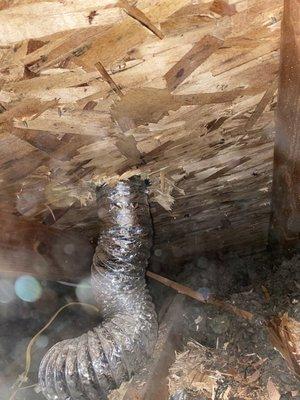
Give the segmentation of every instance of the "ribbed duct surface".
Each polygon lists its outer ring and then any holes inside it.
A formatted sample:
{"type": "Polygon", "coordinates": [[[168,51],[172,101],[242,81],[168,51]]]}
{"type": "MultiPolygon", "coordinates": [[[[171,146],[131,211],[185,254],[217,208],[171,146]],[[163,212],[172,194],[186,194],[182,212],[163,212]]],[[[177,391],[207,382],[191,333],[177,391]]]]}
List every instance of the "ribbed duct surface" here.
{"type": "Polygon", "coordinates": [[[130,377],[143,366],[145,360],[152,352],[157,336],[157,322],[153,304],[145,284],[145,271],[150,253],[152,238],[152,228],[145,184],[140,178],[135,177],[127,181],[120,181],[113,187],[103,185],[97,189],[98,212],[101,223],[101,231],[92,266],[92,288],[103,317],[103,323],[79,337],[62,341],[53,346],[44,357],[39,368],[39,383],[45,397],[50,400],[98,400],[107,399],[108,393],[130,377]]]}

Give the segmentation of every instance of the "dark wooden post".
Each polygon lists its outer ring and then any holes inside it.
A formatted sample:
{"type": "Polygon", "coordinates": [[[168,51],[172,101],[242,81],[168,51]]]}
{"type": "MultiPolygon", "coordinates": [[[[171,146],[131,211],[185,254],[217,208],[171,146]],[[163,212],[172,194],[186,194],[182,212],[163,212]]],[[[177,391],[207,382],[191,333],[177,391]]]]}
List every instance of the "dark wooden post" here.
{"type": "Polygon", "coordinates": [[[273,214],[271,224],[271,242],[275,242],[285,249],[294,250],[300,248],[300,0],[284,0],[284,11],[282,24],[281,57],[279,88],[276,135],[275,139],[274,172],[272,203],[273,214]]]}

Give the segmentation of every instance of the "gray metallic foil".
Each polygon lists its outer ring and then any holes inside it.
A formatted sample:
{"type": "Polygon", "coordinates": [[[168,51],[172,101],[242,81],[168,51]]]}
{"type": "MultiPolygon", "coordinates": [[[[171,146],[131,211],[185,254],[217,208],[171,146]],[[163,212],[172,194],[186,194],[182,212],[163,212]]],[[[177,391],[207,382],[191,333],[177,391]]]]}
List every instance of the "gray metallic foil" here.
{"type": "Polygon", "coordinates": [[[54,345],[46,354],[41,362],[39,370],[39,385],[45,397],[50,400],[99,400],[106,399],[110,391],[119,386],[122,382],[130,379],[132,375],[143,367],[145,361],[151,354],[157,338],[157,320],[153,303],[146,287],[145,270],[149,259],[152,242],[152,227],[145,183],[138,177],[134,177],[127,181],[120,181],[113,187],[106,185],[97,188],[98,213],[101,223],[101,231],[92,266],[92,287],[96,301],[103,315],[103,323],[90,331],[77,338],[65,340],[54,345]]]}

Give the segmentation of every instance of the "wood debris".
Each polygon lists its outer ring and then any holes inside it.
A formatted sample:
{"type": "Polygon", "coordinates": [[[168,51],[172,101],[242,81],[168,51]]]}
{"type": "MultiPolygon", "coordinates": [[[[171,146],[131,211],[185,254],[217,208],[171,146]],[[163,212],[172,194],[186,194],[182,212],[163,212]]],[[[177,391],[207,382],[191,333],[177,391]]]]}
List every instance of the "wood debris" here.
{"type": "Polygon", "coordinates": [[[270,336],[271,341],[274,346],[281,354],[285,359],[290,369],[294,372],[296,376],[300,379],[300,322],[290,317],[286,313],[281,316],[275,317],[269,321],[268,328],[270,336]]]}
{"type": "Polygon", "coordinates": [[[231,398],[240,398],[246,400],[279,400],[278,390],[270,378],[266,387],[259,382],[261,378],[261,371],[258,365],[255,369],[255,364],[251,357],[231,357],[220,350],[209,349],[195,341],[191,341],[187,343],[185,351],[178,354],[174,363],[170,368],[169,383],[170,394],[174,394],[184,390],[191,395],[198,396],[202,399],[219,399],[228,400],[231,398]],[[253,370],[255,371],[245,378],[244,370],[253,370]]]}
{"type": "Polygon", "coordinates": [[[267,384],[267,388],[269,399],[270,400],[280,400],[281,395],[277,388],[273,382],[271,378],[270,377],[267,384]]]}

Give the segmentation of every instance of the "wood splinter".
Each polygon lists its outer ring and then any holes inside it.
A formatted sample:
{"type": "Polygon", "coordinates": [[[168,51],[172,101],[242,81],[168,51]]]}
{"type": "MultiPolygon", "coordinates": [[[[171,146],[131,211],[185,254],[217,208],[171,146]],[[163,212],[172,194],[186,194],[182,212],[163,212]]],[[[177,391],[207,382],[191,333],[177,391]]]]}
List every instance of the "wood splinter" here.
{"type": "Polygon", "coordinates": [[[119,87],[114,81],[108,73],[104,66],[103,65],[99,60],[95,65],[95,66],[100,73],[103,79],[109,84],[113,91],[121,97],[123,96],[123,93],[119,87]]]}
{"type": "Polygon", "coordinates": [[[179,293],[185,295],[198,301],[202,303],[214,305],[234,314],[247,320],[252,320],[254,316],[252,313],[241,309],[234,305],[213,297],[205,297],[200,293],[186,286],[159,275],[148,270],[145,274],[149,277],[159,282],[168,287],[170,287],[175,290],[179,293]]]}
{"type": "Polygon", "coordinates": [[[165,38],[161,30],[157,28],[143,12],[136,7],[132,5],[126,0],[119,0],[118,4],[127,14],[139,22],[153,33],[160,39],[161,39],[165,38]]]}

